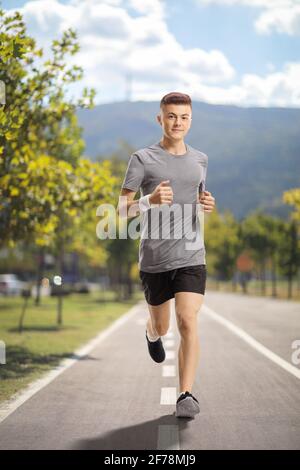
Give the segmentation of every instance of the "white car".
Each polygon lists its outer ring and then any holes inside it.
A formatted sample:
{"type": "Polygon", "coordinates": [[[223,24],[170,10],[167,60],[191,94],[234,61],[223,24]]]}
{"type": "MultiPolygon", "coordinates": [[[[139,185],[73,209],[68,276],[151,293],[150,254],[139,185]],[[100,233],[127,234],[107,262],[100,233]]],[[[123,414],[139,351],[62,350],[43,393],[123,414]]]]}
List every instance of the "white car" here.
{"type": "Polygon", "coordinates": [[[0,274],[0,294],[5,295],[21,295],[22,291],[22,290],[27,288],[27,283],[19,279],[16,274],[0,274]]]}

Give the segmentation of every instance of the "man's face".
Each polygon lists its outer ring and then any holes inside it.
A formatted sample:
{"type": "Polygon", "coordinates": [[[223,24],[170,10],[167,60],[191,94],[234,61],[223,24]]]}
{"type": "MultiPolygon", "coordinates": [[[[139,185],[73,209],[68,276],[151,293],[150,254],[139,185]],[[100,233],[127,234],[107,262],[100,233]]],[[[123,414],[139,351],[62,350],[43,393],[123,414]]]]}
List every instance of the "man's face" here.
{"type": "Polygon", "coordinates": [[[159,115],[157,115],[157,119],[162,127],[165,136],[172,140],[182,140],[188,132],[191,125],[192,111],[190,105],[180,104],[169,104],[163,106],[159,115]]]}

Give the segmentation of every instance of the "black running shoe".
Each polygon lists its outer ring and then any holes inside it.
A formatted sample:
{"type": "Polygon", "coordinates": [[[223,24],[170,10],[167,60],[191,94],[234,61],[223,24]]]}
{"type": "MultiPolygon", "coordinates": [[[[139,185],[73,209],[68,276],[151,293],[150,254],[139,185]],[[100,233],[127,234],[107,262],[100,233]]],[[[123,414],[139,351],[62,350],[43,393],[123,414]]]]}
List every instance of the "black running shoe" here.
{"type": "Polygon", "coordinates": [[[176,404],[176,412],[175,416],[177,417],[181,417],[192,418],[198,413],[200,413],[200,408],[198,400],[189,392],[187,391],[179,397],[176,404]]]}
{"type": "Polygon", "coordinates": [[[146,332],[146,336],[148,347],[149,353],[151,357],[155,362],[160,363],[164,361],[165,359],[165,352],[161,338],[154,342],[149,341],[147,334],[147,329],[146,332]]]}

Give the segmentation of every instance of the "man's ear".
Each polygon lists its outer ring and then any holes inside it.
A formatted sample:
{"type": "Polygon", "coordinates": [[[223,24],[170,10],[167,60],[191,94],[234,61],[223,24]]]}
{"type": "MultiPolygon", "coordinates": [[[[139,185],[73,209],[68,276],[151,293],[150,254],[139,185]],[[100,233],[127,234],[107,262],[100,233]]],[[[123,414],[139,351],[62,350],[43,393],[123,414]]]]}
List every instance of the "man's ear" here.
{"type": "Polygon", "coordinates": [[[157,118],[157,122],[161,125],[162,124],[161,121],[161,117],[159,113],[156,117],[157,118]]]}

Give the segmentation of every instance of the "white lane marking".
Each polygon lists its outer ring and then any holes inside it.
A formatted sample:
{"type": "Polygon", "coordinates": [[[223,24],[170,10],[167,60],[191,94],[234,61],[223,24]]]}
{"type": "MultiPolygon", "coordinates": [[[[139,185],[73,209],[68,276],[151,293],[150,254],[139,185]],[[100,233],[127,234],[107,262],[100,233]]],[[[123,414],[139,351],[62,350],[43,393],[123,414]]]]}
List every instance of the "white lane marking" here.
{"type": "Polygon", "coordinates": [[[0,423],[3,421],[20,406],[35,394],[50,383],[58,376],[90,352],[107,338],[111,334],[129,320],[140,311],[141,307],[141,302],[132,307],[127,313],[123,315],[113,323],[105,330],[100,332],[97,336],[82,347],[74,352],[74,357],[63,360],[59,365],[49,372],[43,377],[31,383],[25,390],[20,392],[7,401],[3,402],[0,407],[0,423]]]}
{"type": "Polygon", "coordinates": [[[158,430],[158,436],[157,449],[160,450],[180,450],[179,441],[179,434],[178,425],[159,425],[158,430]]]}
{"type": "Polygon", "coordinates": [[[176,370],[174,365],[165,365],[163,366],[162,375],[164,377],[175,377],[176,375],[176,370]]]}
{"type": "Polygon", "coordinates": [[[147,319],[139,318],[140,319],[136,320],[136,324],[141,325],[146,325],[147,321],[147,319]]]}
{"type": "MultiPolygon", "coordinates": [[[[158,435],[157,450],[180,450],[179,437],[179,429],[178,425],[159,425],[158,430],[158,435]]],[[[176,405],[177,397],[177,387],[161,388],[161,404],[176,405]]],[[[174,331],[175,325],[174,318],[175,304],[174,299],[171,305],[171,314],[172,314],[170,327],[168,333],[163,337],[168,340],[164,342],[164,347],[173,347],[174,343],[174,331]]],[[[162,373],[163,377],[176,377],[176,370],[175,365],[164,365],[162,373]]],[[[175,359],[175,354],[174,350],[166,350],[166,359],[175,359]]]]}
{"type": "Polygon", "coordinates": [[[247,343],[256,350],[291,374],[300,379],[300,369],[298,369],[294,366],[290,364],[279,356],[260,343],[242,329],[238,327],[228,320],[224,318],[205,305],[203,305],[202,309],[203,313],[210,317],[224,326],[247,343]]]}
{"type": "Polygon", "coordinates": [[[161,397],[160,404],[163,405],[172,405],[176,404],[177,398],[176,391],[176,387],[162,387],[161,390],[161,397]]]}
{"type": "Polygon", "coordinates": [[[165,350],[166,356],[166,360],[173,359],[175,358],[175,352],[172,350],[165,350]]]}

